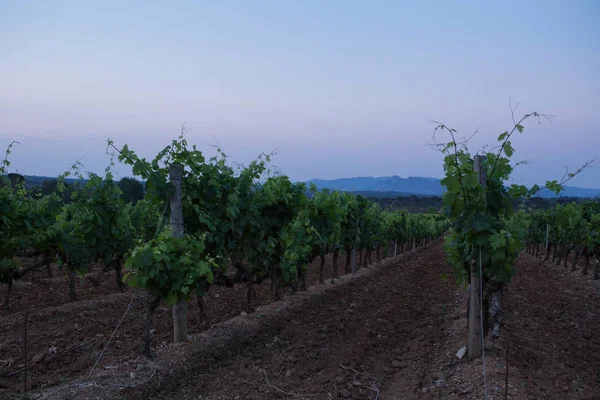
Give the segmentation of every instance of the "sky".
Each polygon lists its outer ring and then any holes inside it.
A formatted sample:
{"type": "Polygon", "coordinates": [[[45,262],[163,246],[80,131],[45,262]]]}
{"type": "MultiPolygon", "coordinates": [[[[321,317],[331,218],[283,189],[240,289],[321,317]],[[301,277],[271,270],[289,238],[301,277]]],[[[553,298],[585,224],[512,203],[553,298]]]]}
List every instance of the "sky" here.
{"type": "MultiPolygon", "coordinates": [[[[272,163],[293,180],[363,176],[443,176],[442,156],[426,144],[432,141],[433,119],[457,129],[460,138],[479,130],[469,145],[471,150],[494,144],[497,136],[512,125],[509,101],[518,105],[516,117],[534,111],[555,115],[553,122],[528,120],[523,133],[514,137],[515,161],[528,160],[531,164],[517,168],[513,182],[529,185],[563,177],[566,165],[571,171],[600,154],[600,2],[593,0],[561,1],[316,1],[105,1],[100,2],[0,0],[0,148],[15,140],[20,141],[10,156],[13,170],[30,175],[58,175],[79,159],[92,172],[102,173],[107,165],[106,140],[110,138],[119,146],[126,144],[141,155],[150,158],[177,136],[184,122],[189,130],[187,139],[211,156],[217,143],[234,160],[245,164],[263,152],[278,151],[272,163]]],[[[572,180],[571,185],[600,189],[600,156],[594,167],[572,180]]],[[[126,166],[116,166],[116,177],[132,174],[126,166]]]]}

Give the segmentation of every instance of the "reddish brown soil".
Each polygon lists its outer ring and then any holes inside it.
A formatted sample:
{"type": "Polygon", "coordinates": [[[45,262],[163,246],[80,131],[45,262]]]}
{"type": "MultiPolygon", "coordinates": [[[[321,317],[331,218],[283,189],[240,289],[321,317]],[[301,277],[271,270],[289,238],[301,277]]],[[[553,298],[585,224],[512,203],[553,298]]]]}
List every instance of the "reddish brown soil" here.
{"type": "Polygon", "coordinates": [[[517,276],[506,293],[505,309],[509,310],[505,323],[507,327],[503,340],[503,346],[510,342],[511,362],[516,364],[527,383],[527,393],[530,398],[579,399],[600,399],[600,287],[597,281],[590,281],[585,277],[559,266],[551,267],[530,256],[523,255],[517,265],[517,276]]]}
{"type": "MultiPolygon", "coordinates": [[[[140,361],[122,363],[110,373],[98,372],[92,381],[81,381],[63,386],[63,390],[46,392],[47,398],[141,398],[265,399],[289,397],[281,391],[297,394],[313,394],[315,398],[376,398],[378,393],[385,398],[420,398],[424,388],[440,379],[431,371],[441,368],[436,357],[445,341],[444,329],[451,317],[444,302],[453,298],[454,286],[451,282],[440,280],[439,273],[447,272],[441,248],[437,245],[362,271],[354,277],[345,276],[334,285],[329,283],[258,309],[256,313],[246,317],[239,316],[192,338],[192,342],[184,346],[171,345],[160,349],[156,364],[145,365],[140,361]],[[136,378],[144,375],[142,382],[127,379],[132,372],[136,378]],[[130,382],[135,382],[135,388],[125,388],[130,382]],[[125,390],[114,390],[118,386],[125,390]]],[[[458,393],[455,386],[442,388],[449,393],[458,393]]],[[[438,392],[430,391],[427,398],[437,398],[438,392]]]]}
{"type": "MultiPolygon", "coordinates": [[[[6,288],[4,285],[0,288],[2,307],[0,307],[0,317],[18,312],[37,310],[68,304],[69,298],[68,279],[65,272],[53,266],[53,277],[48,279],[44,269],[38,269],[28,274],[22,279],[15,282],[10,299],[10,311],[6,311],[4,305],[4,296],[6,288]]],[[[78,276],[75,282],[77,301],[92,299],[115,293],[119,293],[114,274],[105,274],[101,279],[100,287],[94,287],[87,276],[96,277],[100,271],[100,267],[94,267],[90,273],[85,276],[78,276]]],[[[22,262],[26,266],[34,264],[34,259],[26,259],[22,262]]]]}
{"type": "MultiPolygon", "coordinates": [[[[108,273],[103,276],[100,287],[95,288],[88,279],[81,277],[76,280],[77,302],[68,303],[68,280],[63,271],[53,268],[54,277],[50,279],[45,278],[45,271],[40,270],[15,283],[11,297],[11,309],[8,313],[0,306],[0,397],[23,390],[25,350],[28,356],[28,367],[27,386],[29,390],[36,390],[68,381],[88,373],[131,301],[131,306],[97,368],[138,358],[143,317],[145,310],[145,298],[141,291],[129,290],[121,294],[116,286],[114,273],[108,273]],[[26,310],[28,314],[27,322],[27,349],[24,340],[24,323],[26,310]]],[[[240,314],[245,309],[246,287],[243,283],[230,288],[218,286],[212,287],[206,299],[206,312],[210,323],[219,323],[240,314]]],[[[155,312],[153,346],[159,346],[172,340],[172,320],[170,311],[164,303],[155,312]]],[[[261,285],[255,285],[257,306],[271,303],[270,281],[266,281],[261,285]]],[[[203,330],[199,323],[195,299],[190,305],[189,324],[189,334],[195,334],[203,330]]],[[[318,284],[318,259],[313,262],[307,277],[308,286],[318,284]]],[[[328,255],[323,274],[327,279],[332,277],[332,259],[328,255]]],[[[345,258],[339,257],[339,271],[343,273],[345,258]]],[[[6,287],[1,286],[0,295],[4,299],[6,287]]],[[[95,276],[99,269],[95,268],[90,275],[95,276]]],[[[35,262],[27,259],[26,264],[35,262]]]]}
{"type": "MultiPolygon", "coordinates": [[[[483,398],[483,363],[479,360],[469,364],[453,355],[465,343],[464,291],[456,288],[453,281],[440,279],[440,274],[450,272],[440,245],[436,244],[342,278],[335,284],[315,285],[306,293],[301,293],[270,304],[268,282],[258,287],[258,311],[250,316],[239,316],[244,307],[245,286],[211,288],[206,307],[214,326],[201,334],[195,319],[195,303],[191,308],[189,325],[192,341],[183,345],[172,345],[171,314],[164,304],[157,310],[154,339],[157,356],[153,362],[137,356],[144,307],[141,292],[136,292],[130,309],[90,379],[85,378],[130,302],[133,291],[30,312],[28,328],[28,361],[37,360],[29,372],[29,388],[53,387],[40,392],[48,399],[175,399],[248,399],[311,398],[398,399],[483,398]],[[47,353],[55,345],[57,354],[47,353]]],[[[550,269],[538,260],[525,255],[517,262],[517,275],[505,294],[506,325],[501,340],[487,346],[486,363],[488,399],[504,399],[505,346],[510,345],[508,398],[600,399],[600,287],[556,267],[550,269]]],[[[23,386],[23,312],[0,317],[0,398],[17,393],[23,386]]],[[[308,282],[318,282],[317,260],[308,282]]],[[[331,266],[328,260],[325,276],[330,276],[331,266]]]]}
{"type": "Polygon", "coordinates": [[[401,393],[389,394],[383,398],[406,398],[421,390],[424,384],[423,380],[435,360],[436,350],[440,345],[440,327],[445,326],[446,315],[441,306],[452,294],[454,288],[451,283],[441,281],[438,275],[444,271],[442,249],[438,246],[429,251],[419,252],[390,263],[369,275],[311,297],[259,327],[253,336],[237,339],[237,344],[205,351],[191,359],[186,370],[176,368],[177,378],[168,373],[156,378],[149,383],[126,392],[128,399],[187,399],[277,399],[289,397],[280,391],[308,395],[321,399],[344,397],[359,399],[375,399],[378,393],[385,393],[394,381],[402,380],[401,393]],[[436,283],[432,290],[423,290],[432,282],[436,283]]]}

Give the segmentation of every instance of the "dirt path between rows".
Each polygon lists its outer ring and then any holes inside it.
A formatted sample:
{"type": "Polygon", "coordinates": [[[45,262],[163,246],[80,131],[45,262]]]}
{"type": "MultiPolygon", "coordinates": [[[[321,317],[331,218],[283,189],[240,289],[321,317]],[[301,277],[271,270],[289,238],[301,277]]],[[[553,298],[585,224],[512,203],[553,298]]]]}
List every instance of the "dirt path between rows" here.
{"type": "Polygon", "coordinates": [[[343,277],[337,283],[313,286],[307,291],[261,307],[249,316],[239,315],[217,323],[205,332],[193,334],[191,340],[183,345],[161,344],[155,360],[129,357],[122,361],[115,358],[103,362],[89,379],[80,379],[43,391],[41,399],[211,399],[391,399],[483,399],[485,391],[489,400],[505,399],[505,388],[509,399],[600,399],[600,319],[598,287],[525,255],[517,261],[517,275],[505,294],[506,325],[500,341],[486,343],[485,388],[482,359],[469,363],[456,357],[456,351],[466,343],[465,290],[457,287],[452,279],[441,279],[450,272],[440,242],[343,277]],[[506,345],[510,345],[508,384],[506,389],[506,345]]]}
{"type": "Polygon", "coordinates": [[[155,380],[151,383],[128,393],[132,399],[154,398],[159,399],[278,399],[290,397],[282,392],[322,399],[342,397],[359,399],[376,398],[379,392],[381,398],[409,398],[423,387],[422,379],[426,376],[435,357],[445,322],[445,315],[441,306],[451,296],[454,289],[451,284],[443,282],[439,276],[443,267],[441,249],[438,245],[429,251],[412,255],[400,262],[390,263],[367,277],[350,282],[339,289],[329,290],[308,299],[300,308],[280,317],[277,322],[264,327],[236,348],[228,348],[189,360],[187,371],[177,379],[172,376],[155,380]]]}
{"type": "MultiPolygon", "coordinates": [[[[118,394],[128,399],[279,399],[292,397],[322,399],[340,398],[367,399],[390,399],[437,398],[448,395],[459,396],[458,383],[449,386],[442,381],[437,390],[430,390],[440,379],[441,367],[437,358],[447,344],[445,330],[452,319],[456,289],[452,281],[441,279],[440,274],[449,272],[440,243],[362,271],[356,276],[347,276],[337,283],[314,287],[308,292],[260,308],[251,316],[239,316],[207,331],[184,346],[172,346],[159,353],[157,362],[153,365],[129,364],[130,370],[120,370],[119,375],[142,373],[150,377],[133,388],[121,387],[118,394]]],[[[58,392],[46,398],[116,398],[115,387],[99,375],[96,381],[71,386],[71,390],[58,392]]]]}
{"type": "Polygon", "coordinates": [[[509,341],[512,352],[510,360],[517,365],[527,383],[526,392],[530,399],[600,399],[600,282],[561,266],[552,266],[524,253],[517,264],[517,276],[507,291],[505,306],[509,312],[506,319],[506,333],[502,340],[502,347],[509,341]]]}
{"type": "MultiPolygon", "coordinates": [[[[0,306],[0,400],[23,391],[25,378],[25,357],[27,353],[27,390],[35,393],[49,387],[80,379],[88,374],[102,353],[102,357],[95,371],[138,360],[146,304],[144,292],[135,288],[120,294],[115,282],[114,272],[104,275],[101,287],[94,288],[86,278],[76,279],[78,302],[68,303],[68,280],[63,273],[56,274],[52,279],[42,278],[38,273],[33,281],[29,277],[15,283],[12,295],[10,313],[0,306]],[[104,348],[121,317],[123,319],[109,346],[104,348]],[[27,342],[23,336],[27,324],[27,342]],[[25,324],[26,311],[29,316],[25,324]]],[[[210,324],[218,324],[239,315],[246,306],[246,284],[237,284],[232,287],[212,286],[205,299],[206,311],[210,324]]],[[[173,330],[171,310],[163,301],[155,312],[152,346],[159,349],[166,347],[172,340],[173,330]]],[[[190,302],[188,326],[190,336],[199,334],[204,328],[199,321],[196,299],[190,302]]],[[[255,286],[256,305],[261,306],[271,303],[270,280],[255,286]]],[[[307,275],[307,285],[312,286],[318,284],[318,271],[319,259],[313,262],[307,275]]],[[[332,276],[332,257],[328,255],[325,262],[324,273],[327,278],[332,276]]],[[[0,296],[4,298],[6,286],[0,284],[0,296]]]]}

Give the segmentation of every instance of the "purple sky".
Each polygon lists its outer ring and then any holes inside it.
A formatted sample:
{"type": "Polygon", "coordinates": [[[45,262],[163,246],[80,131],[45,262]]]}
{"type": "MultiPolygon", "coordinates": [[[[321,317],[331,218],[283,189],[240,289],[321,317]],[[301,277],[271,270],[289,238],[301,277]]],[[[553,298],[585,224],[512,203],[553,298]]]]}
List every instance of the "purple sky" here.
{"type": "MultiPolygon", "coordinates": [[[[524,133],[514,140],[515,160],[528,159],[533,164],[519,168],[515,181],[528,185],[563,176],[565,164],[572,169],[600,154],[600,77],[600,4],[595,1],[513,1],[491,2],[305,1],[301,2],[251,1],[188,2],[128,1],[81,2],[52,0],[0,2],[0,147],[15,139],[21,142],[10,157],[14,168],[23,174],[58,175],[80,157],[89,170],[102,173],[109,160],[104,152],[107,137],[150,158],[177,136],[182,123],[188,123],[190,141],[212,155],[210,144],[219,143],[236,161],[248,162],[261,152],[280,151],[273,163],[294,180],[359,176],[442,176],[442,156],[425,146],[434,131],[427,118],[441,120],[466,136],[480,127],[471,149],[494,142],[497,135],[511,126],[508,98],[521,103],[516,115],[535,110],[556,115],[553,125],[527,122],[524,133]]],[[[596,166],[571,182],[575,186],[600,188],[600,167],[596,166]]],[[[117,167],[119,177],[131,174],[125,166],[117,167]]]]}

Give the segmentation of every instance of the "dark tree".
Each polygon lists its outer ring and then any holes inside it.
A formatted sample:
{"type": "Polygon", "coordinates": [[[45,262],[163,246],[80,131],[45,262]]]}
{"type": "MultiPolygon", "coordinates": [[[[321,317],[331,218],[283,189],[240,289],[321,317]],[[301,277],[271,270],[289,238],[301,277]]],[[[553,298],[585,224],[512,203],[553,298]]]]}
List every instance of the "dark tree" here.
{"type": "Polygon", "coordinates": [[[25,180],[24,176],[16,173],[10,173],[6,175],[9,178],[10,182],[10,183],[13,188],[25,182],[25,180]]]}
{"type": "Polygon", "coordinates": [[[48,195],[55,192],[57,188],[57,180],[53,179],[54,180],[46,180],[42,182],[41,187],[41,191],[43,195],[48,195]]]}
{"type": "Polygon", "coordinates": [[[123,193],[122,197],[125,202],[130,202],[134,204],[138,201],[144,198],[144,187],[142,183],[134,178],[126,177],[120,180],[118,184],[119,187],[123,193]]]}
{"type": "MultiPolygon", "coordinates": [[[[43,196],[48,195],[54,193],[57,191],[58,182],[55,178],[50,180],[46,180],[42,182],[40,191],[43,196]]],[[[73,192],[77,190],[78,183],[74,183],[70,184],[66,183],[64,187],[64,191],[62,193],[62,203],[71,203],[71,196],[73,192]]]]}

